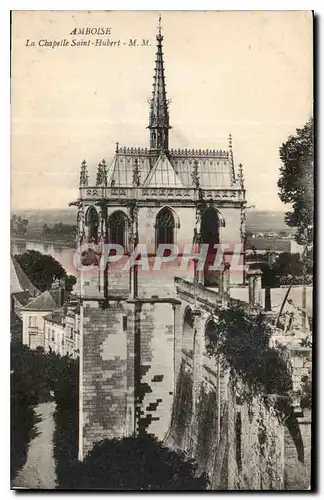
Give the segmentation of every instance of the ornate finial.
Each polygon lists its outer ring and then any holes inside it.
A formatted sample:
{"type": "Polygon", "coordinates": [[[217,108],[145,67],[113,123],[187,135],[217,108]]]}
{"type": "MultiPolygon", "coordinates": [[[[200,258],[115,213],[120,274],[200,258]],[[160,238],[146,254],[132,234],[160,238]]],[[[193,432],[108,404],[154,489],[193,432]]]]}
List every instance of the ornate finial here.
{"type": "Polygon", "coordinates": [[[198,166],[198,162],[199,161],[195,160],[193,165],[193,169],[191,175],[192,181],[195,188],[199,188],[200,186],[199,171],[198,166]]]}
{"type": "Polygon", "coordinates": [[[102,159],[101,163],[102,165],[103,181],[104,184],[107,185],[107,165],[105,159],[102,159]]]}
{"type": "Polygon", "coordinates": [[[97,186],[104,184],[105,180],[105,176],[104,167],[102,163],[100,161],[98,164],[97,174],[96,183],[97,186]]]}
{"type": "Polygon", "coordinates": [[[161,28],[162,30],[161,23],[161,14],[159,14],[158,23],[158,36],[161,37],[161,28]]]}
{"type": "Polygon", "coordinates": [[[79,184],[81,188],[82,187],[88,186],[88,182],[89,180],[87,166],[86,160],[83,160],[81,164],[80,176],[80,180],[79,184]]]}
{"type": "Polygon", "coordinates": [[[240,162],[238,169],[238,178],[240,182],[242,190],[243,188],[244,190],[244,181],[243,170],[243,166],[240,162]]]}
{"type": "Polygon", "coordinates": [[[116,148],[115,153],[118,154],[119,150],[119,142],[116,142],[116,148]]]}
{"type": "Polygon", "coordinates": [[[228,138],[229,142],[229,150],[233,149],[232,148],[232,134],[230,133],[228,138]]]}
{"type": "Polygon", "coordinates": [[[138,163],[138,159],[137,158],[134,160],[133,169],[133,176],[132,183],[134,187],[138,187],[140,184],[140,175],[138,163]]]}

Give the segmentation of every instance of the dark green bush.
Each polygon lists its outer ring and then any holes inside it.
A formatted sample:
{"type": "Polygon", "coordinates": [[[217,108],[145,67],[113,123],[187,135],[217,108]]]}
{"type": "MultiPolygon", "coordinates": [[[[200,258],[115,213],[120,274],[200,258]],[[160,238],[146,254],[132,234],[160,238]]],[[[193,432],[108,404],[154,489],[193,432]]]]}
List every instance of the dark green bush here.
{"type": "Polygon", "coordinates": [[[73,488],[80,489],[128,490],[132,491],[141,490],[165,491],[181,490],[205,490],[207,486],[207,481],[205,476],[196,477],[196,466],[193,461],[189,461],[184,453],[171,451],[153,437],[145,434],[139,437],[129,437],[121,439],[104,440],[96,444],[82,463],[78,462],[72,466],[70,473],[74,480],[73,488]]]}

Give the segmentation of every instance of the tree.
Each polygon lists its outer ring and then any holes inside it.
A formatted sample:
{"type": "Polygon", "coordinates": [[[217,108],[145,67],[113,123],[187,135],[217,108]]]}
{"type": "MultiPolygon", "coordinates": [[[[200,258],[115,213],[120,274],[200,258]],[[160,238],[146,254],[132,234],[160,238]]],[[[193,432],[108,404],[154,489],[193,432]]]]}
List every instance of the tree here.
{"type": "Polygon", "coordinates": [[[55,416],[56,424],[60,423],[60,429],[65,429],[60,441],[55,440],[58,430],[56,425],[54,440],[55,459],[60,459],[57,465],[57,471],[68,470],[67,458],[77,457],[77,424],[78,416],[77,412],[79,398],[78,391],[78,360],[71,359],[67,356],[62,357],[53,353],[45,353],[43,349],[30,350],[27,346],[16,343],[11,345],[11,420],[11,478],[13,479],[26,461],[29,444],[32,438],[36,437],[35,428],[37,417],[34,410],[35,405],[45,401],[51,400],[51,391],[53,391],[56,404],[55,416]]]}
{"type": "Polygon", "coordinates": [[[273,265],[273,268],[276,275],[280,277],[286,275],[290,275],[293,277],[298,277],[302,276],[303,270],[303,264],[301,258],[299,254],[292,254],[288,252],[283,252],[277,256],[277,258],[273,265]]]}
{"type": "Polygon", "coordinates": [[[303,244],[305,232],[309,226],[313,224],[314,185],[313,172],[313,161],[314,157],[313,146],[313,119],[309,119],[302,129],[296,129],[296,134],[289,136],[288,140],[282,144],[279,151],[282,164],[280,171],[280,176],[278,181],[279,195],[282,202],[292,204],[292,211],[286,212],[285,220],[288,226],[297,228],[297,232],[295,238],[297,242],[303,244]]]}
{"type": "Polygon", "coordinates": [[[104,440],[96,444],[89,454],[85,458],[82,463],[78,462],[70,472],[70,478],[76,482],[70,487],[80,489],[132,490],[156,491],[179,490],[204,490],[208,487],[205,475],[196,478],[196,465],[192,460],[188,460],[184,453],[170,450],[155,438],[146,434],[136,437],[128,437],[121,439],[104,440]]]}
{"type": "Polygon", "coordinates": [[[18,218],[14,213],[11,218],[11,228],[12,234],[16,235],[17,236],[25,236],[27,232],[28,221],[27,219],[23,219],[19,216],[18,218]]]}
{"type": "Polygon", "coordinates": [[[65,270],[59,262],[54,259],[51,255],[46,255],[34,250],[28,250],[22,254],[16,255],[14,256],[30,280],[39,290],[43,291],[50,288],[55,279],[66,279],[67,291],[71,291],[73,285],[76,281],[76,278],[72,276],[68,276],[65,270]]]}

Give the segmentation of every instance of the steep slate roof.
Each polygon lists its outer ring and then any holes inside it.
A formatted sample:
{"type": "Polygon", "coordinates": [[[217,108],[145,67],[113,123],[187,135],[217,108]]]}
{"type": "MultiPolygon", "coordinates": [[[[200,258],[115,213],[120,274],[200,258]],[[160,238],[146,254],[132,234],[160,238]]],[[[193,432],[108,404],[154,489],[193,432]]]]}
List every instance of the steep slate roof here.
{"type": "Polygon", "coordinates": [[[58,305],[54,299],[50,291],[46,290],[28,303],[26,307],[23,308],[23,310],[38,311],[51,311],[57,308],[59,306],[58,305]]]}
{"type": "Polygon", "coordinates": [[[130,153],[134,149],[124,148],[128,153],[116,153],[112,162],[107,172],[107,185],[112,187],[115,186],[132,186],[134,162],[137,158],[140,174],[141,185],[146,178],[150,170],[150,164],[148,151],[146,150],[137,148],[138,153],[136,154],[130,153]]]}
{"type": "MultiPolygon", "coordinates": [[[[179,187],[193,187],[192,176],[194,162],[197,161],[198,165],[198,173],[201,187],[213,189],[222,188],[229,188],[233,186],[233,179],[232,166],[228,151],[204,150],[170,150],[166,157],[167,159],[169,172],[174,171],[179,180],[179,187]]],[[[152,170],[156,169],[157,165],[160,161],[160,156],[156,161],[151,170],[150,167],[150,154],[148,149],[140,148],[129,148],[121,147],[116,153],[107,171],[107,186],[111,187],[115,186],[128,187],[132,187],[134,162],[137,158],[140,175],[140,185],[149,185],[149,180],[152,176],[152,170]]],[[[171,186],[172,182],[167,185],[171,186]]]]}
{"type": "Polygon", "coordinates": [[[207,152],[194,150],[188,151],[188,155],[184,155],[182,151],[172,150],[170,152],[170,160],[175,170],[178,174],[184,186],[192,186],[192,178],[191,178],[194,162],[198,161],[198,174],[201,188],[211,188],[215,189],[220,188],[228,188],[232,186],[232,167],[226,151],[221,151],[207,152]]]}
{"type": "Polygon", "coordinates": [[[31,282],[16,260],[13,255],[11,255],[10,262],[10,294],[16,294],[14,293],[24,292],[28,290],[33,297],[37,293],[39,293],[39,291],[31,282]]]}
{"type": "Polygon", "coordinates": [[[166,155],[162,152],[154,166],[151,170],[146,179],[143,185],[149,187],[177,187],[181,188],[183,185],[180,179],[166,155]]]}
{"type": "Polygon", "coordinates": [[[20,305],[24,306],[28,304],[33,297],[29,291],[27,290],[28,291],[18,292],[11,295],[17,300],[17,301],[20,305]]]}

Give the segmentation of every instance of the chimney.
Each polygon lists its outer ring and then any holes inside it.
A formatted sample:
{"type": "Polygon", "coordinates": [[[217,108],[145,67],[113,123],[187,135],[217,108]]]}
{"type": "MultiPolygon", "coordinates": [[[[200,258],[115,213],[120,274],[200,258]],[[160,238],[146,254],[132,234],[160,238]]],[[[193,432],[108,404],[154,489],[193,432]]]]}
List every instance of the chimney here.
{"type": "Polygon", "coordinates": [[[61,307],[63,305],[65,297],[65,280],[63,279],[57,279],[52,283],[51,290],[51,294],[56,303],[57,303],[58,307],[61,307]]]}
{"type": "Polygon", "coordinates": [[[247,274],[248,281],[249,297],[249,307],[250,311],[259,311],[262,307],[262,284],[261,280],[262,276],[262,271],[259,269],[250,269],[247,274]]]}

